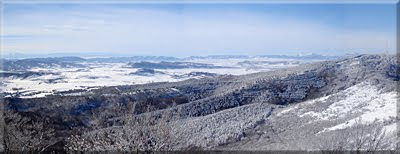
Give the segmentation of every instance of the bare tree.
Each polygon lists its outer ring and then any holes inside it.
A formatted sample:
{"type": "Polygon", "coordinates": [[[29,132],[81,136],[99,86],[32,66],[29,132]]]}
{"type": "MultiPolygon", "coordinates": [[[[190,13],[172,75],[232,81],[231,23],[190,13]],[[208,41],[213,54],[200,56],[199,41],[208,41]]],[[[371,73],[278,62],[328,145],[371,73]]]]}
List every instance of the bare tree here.
{"type": "Polygon", "coordinates": [[[171,141],[173,136],[171,134],[171,128],[167,121],[167,119],[161,117],[160,119],[155,120],[151,113],[146,113],[141,116],[141,120],[136,122],[132,127],[135,127],[135,131],[137,131],[136,142],[138,142],[138,149],[136,150],[141,150],[148,151],[146,150],[157,151],[161,151],[170,150],[171,141]]]}
{"type": "Polygon", "coordinates": [[[327,153],[347,150],[352,151],[359,153],[360,152],[364,152],[373,153],[379,150],[391,150],[390,148],[393,143],[389,140],[390,136],[389,137],[381,122],[376,121],[370,124],[363,124],[360,119],[355,121],[353,126],[341,130],[337,130],[334,132],[325,133],[319,137],[320,142],[319,149],[327,152],[327,153]]]}
{"type": "Polygon", "coordinates": [[[123,126],[121,126],[101,129],[98,131],[91,132],[80,135],[76,135],[69,137],[67,143],[66,150],[87,151],[119,150],[128,151],[163,151],[170,150],[173,137],[171,134],[171,128],[166,119],[160,118],[156,119],[155,116],[149,113],[145,113],[133,119],[126,120],[123,126]]]}
{"type": "Polygon", "coordinates": [[[4,132],[5,128],[4,115],[4,102],[3,97],[2,99],[0,95],[0,139],[1,139],[0,143],[1,141],[0,146],[0,154],[2,151],[3,153],[5,149],[4,147],[5,143],[4,142],[4,132]]]}
{"type": "Polygon", "coordinates": [[[47,149],[47,148],[55,143],[54,137],[55,133],[54,134],[54,129],[46,127],[44,123],[40,121],[29,119],[31,118],[24,117],[20,115],[16,112],[7,110],[5,113],[4,139],[5,151],[26,151],[41,152],[47,149]]]}
{"type": "Polygon", "coordinates": [[[376,121],[371,124],[362,124],[361,119],[357,119],[355,123],[350,129],[351,130],[349,134],[350,138],[350,141],[352,144],[351,150],[357,151],[361,151],[374,152],[378,150],[387,150],[390,146],[391,143],[387,140],[389,139],[383,126],[381,122],[376,121]]]}

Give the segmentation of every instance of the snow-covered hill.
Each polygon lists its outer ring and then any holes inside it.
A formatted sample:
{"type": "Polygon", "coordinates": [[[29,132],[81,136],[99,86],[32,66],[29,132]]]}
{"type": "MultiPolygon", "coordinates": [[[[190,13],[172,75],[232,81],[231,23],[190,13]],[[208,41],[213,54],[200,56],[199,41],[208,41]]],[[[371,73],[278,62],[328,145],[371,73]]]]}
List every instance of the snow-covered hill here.
{"type": "Polygon", "coordinates": [[[396,126],[398,122],[396,119],[396,101],[398,97],[395,91],[385,91],[379,88],[371,82],[366,81],[353,86],[346,89],[341,92],[291,105],[278,107],[268,118],[263,119],[265,123],[249,129],[242,133],[249,134],[236,142],[225,145],[220,148],[224,149],[247,150],[333,150],[339,148],[350,150],[356,150],[356,141],[361,139],[365,141],[359,145],[360,150],[371,150],[372,142],[377,146],[375,150],[388,149],[395,149],[397,140],[396,134],[398,131],[396,126]],[[380,141],[374,141],[373,137],[380,138],[380,141]]]}
{"type": "MultiPolygon", "coordinates": [[[[396,61],[397,57],[389,55],[360,55],[339,60],[310,63],[270,71],[239,75],[221,75],[171,82],[99,87],[76,95],[55,95],[38,98],[5,98],[7,129],[17,136],[30,131],[18,126],[33,124],[27,120],[18,120],[22,117],[41,124],[47,124],[39,131],[49,135],[49,142],[55,140],[60,143],[51,145],[51,148],[61,148],[65,150],[82,150],[86,151],[111,150],[133,151],[138,150],[297,150],[394,150],[398,141],[396,137],[398,120],[396,116],[397,85],[400,79],[399,72],[400,68],[396,61]],[[57,134],[45,133],[49,130],[54,130],[57,134]]],[[[31,142],[27,139],[18,138],[9,143],[31,142]]],[[[162,73],[158,72],[153,74],[168,74],[169,70],[162,73]]],[[[181,71],[186,69],[176,69],[173,71],[181,71]]],[[[29,134],[34,138],[36,133],[29,134]]]]}

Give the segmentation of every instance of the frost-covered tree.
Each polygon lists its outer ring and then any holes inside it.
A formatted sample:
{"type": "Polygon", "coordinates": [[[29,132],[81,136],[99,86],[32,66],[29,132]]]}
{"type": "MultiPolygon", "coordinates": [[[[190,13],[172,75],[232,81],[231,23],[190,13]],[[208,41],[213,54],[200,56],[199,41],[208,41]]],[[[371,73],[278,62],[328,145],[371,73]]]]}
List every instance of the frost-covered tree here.
{"type": "Polygon", "coordinates": [[[5,151],[24,151],[41,152],[45,150],[50,146],[56,143],[55,138],[53,138],[55,134],[54,129],[47,127],[45,123],[37,118],[36,120],[26,117],[22,116],[16,112],[10,110],[6,110],[5,112],[4,141],[5,151]]]}
{"type": "Polygon", "coordinates": [[[376,151],[383,150],[393,150],[394,145],[392,136],[388,135],[381,122],[377,122],[370,124],[362,124],[360,120],[356,120],[355,124],[351,127],[336,131],[326,136],[322,136],[319,139],[319,149],[322,150],[332,152],[338,151],[342,151],[369,152],[371,153],[376,151]]]}

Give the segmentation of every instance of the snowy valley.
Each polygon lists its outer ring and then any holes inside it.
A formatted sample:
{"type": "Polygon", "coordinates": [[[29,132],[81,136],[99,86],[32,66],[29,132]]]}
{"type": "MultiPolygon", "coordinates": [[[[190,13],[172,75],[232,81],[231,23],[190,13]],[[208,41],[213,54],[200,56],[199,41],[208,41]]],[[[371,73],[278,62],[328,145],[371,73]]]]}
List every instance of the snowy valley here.
{"type": "Polygon", "coordinates": [[[280,57],[268,56],[206,56],[204,57],[189,57],[183,58],[159,57],[121,57],[99,58],[62,57],[46,58],[20,59],[4,60],[1,75],[1,87],[5,97],[17,96],[23,98],[30,98],[43,97],[47,95],[55,94],[72,95],[78,93],[89,91],[96,88],[108,86],[143,84],[157,82],[175,82],[193,78],[213,77],[217,75],[240,75],[259,72],[263,72],[296,66],[300,64],[335,58],[336,57],[292,57],[284,56],[280,57]]]}

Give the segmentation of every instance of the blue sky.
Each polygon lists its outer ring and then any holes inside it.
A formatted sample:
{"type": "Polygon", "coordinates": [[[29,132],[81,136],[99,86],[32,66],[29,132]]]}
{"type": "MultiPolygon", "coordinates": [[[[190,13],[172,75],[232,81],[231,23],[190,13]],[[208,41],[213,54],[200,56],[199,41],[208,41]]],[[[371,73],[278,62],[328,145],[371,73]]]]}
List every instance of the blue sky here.
{"type": "Polygon", "coordinates": [[[231,54],[258,55],[267,54],[284,54],[315,53],[331,55],[340,55],[348,53],[382,53],[386,51],[395,53],[396,29],[396,4],[243,4],[213,4],[209,3],[183,4],[139,4],[135,3],[121,4],[84,4],[74,3],[64,4],[60,3],[54,4],[25,4],[21,3],[13,4],[5,3],[3,7],[3,17],[1,33],[2,45],[1,49],[3,53],[12,53],[16,52],[29,54],[68,53],[87,53],[104,52],[131,55],[162,55],[177,56],[231,54]]]}

